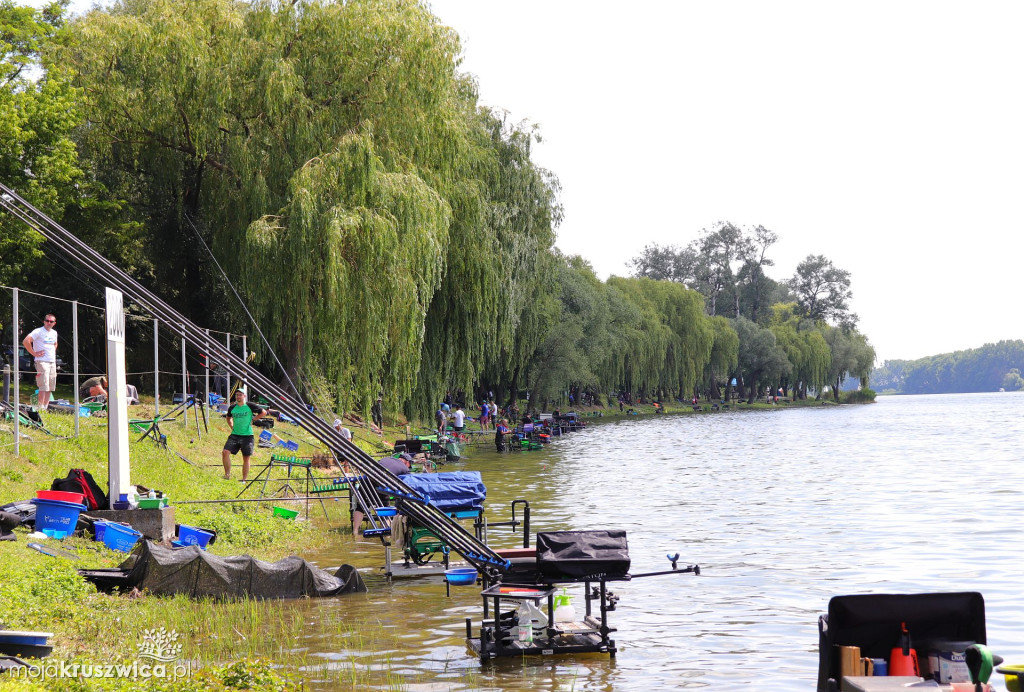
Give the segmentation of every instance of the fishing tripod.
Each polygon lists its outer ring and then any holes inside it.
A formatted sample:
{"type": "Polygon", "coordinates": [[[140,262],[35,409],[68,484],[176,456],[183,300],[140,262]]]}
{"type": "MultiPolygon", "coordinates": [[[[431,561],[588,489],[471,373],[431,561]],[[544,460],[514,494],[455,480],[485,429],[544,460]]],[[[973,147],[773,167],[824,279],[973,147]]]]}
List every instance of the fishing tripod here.
{"type": "Polygon", "coordinates": [[[202,417],[204,431],[209,432],[206,421],[205,404],[196,400],[196,394],[186,394],[180,403],[163,416],[157,415],[152,420],[140,421],[130,421],[130,423],[138,425],[150,424],[138,441],[140,442],[151,435],[154,441],[161,445],[166,447],[166,435],[162,434],[159,428],[160,422],[172,422],[177,420],[176,414],[180,413],[185,416],[186,430],[188,426],[188,410],[192,408],[197,435],[201,441],[202,432],[199,427],[199,409],[204,408],[204,413],[202,417]]]}

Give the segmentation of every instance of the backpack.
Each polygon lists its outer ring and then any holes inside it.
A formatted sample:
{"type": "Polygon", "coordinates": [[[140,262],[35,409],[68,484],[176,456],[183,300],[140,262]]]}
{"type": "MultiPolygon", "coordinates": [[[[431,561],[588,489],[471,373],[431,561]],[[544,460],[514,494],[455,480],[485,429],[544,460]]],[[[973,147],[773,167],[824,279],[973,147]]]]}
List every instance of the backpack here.
{"type": "Polygon", "coordinates": [[[63,479],[55,479],[51,485],[52,490],[80,493],[84,495],[88,510],[106,509],[108,505],[107,495],[103,492],[90,473],[82,469],[72,469],[67,477],[63,479]]]}

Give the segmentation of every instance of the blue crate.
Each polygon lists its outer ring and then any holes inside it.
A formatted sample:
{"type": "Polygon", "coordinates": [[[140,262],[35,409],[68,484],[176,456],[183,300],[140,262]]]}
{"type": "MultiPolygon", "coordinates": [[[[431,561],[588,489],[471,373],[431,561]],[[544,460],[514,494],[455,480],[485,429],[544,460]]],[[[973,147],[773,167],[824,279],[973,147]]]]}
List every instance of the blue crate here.
{"type": "Polygon", "coordinates": [[[142,534],[129,527],[114,523],[109,523],[103,533],[103,541],[106,546],[111,549],[123,552],[131,552],[137,542],[142,538],[142,534]]]}

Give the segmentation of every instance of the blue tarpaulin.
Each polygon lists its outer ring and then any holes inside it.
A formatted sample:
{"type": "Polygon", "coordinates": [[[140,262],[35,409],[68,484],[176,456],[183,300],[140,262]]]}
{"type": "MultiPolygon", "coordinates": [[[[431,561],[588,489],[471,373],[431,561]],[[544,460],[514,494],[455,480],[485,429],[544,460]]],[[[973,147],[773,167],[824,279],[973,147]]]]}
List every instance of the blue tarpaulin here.
{"type": "Polygon", "coordinates": [[[402,476],[402,481],[415,491],[430,498],[430,503],[442,511],[449,512],[460,510],[483,509],[483,504],[486,497],[486,488],[481,479],[480,473],[475,471],[462,471],[419,474],[409,474],[402,476]]]}

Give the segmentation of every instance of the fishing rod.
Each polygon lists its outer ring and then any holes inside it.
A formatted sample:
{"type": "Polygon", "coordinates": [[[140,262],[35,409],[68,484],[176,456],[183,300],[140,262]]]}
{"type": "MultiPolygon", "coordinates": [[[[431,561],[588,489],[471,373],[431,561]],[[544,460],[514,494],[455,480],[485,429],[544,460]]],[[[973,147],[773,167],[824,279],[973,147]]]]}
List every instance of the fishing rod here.
{"type": "Polygon", "coordinates": [[[185,341],[232,366],[234,371],[241,372],[262,392],[270,396],[277,406],[334,453],[336,463],[343,459],[369,478],[381,492],[401,499],[406,514],[432,529],[456,551],[480,571],[494,576],[510,567],[510,563],[425,499],[367,454],[346,439],[324,420],[312,414],[299,397],[298,403],[276,384],[237,355],[218,343],[209,341],[207,334],[119,268],[21,197],[17,192],[0,183],[0,206],[51,242],[59,249],[91,271],[110,286],[127,294],[156,317],[177,329],[185,341]]]}

